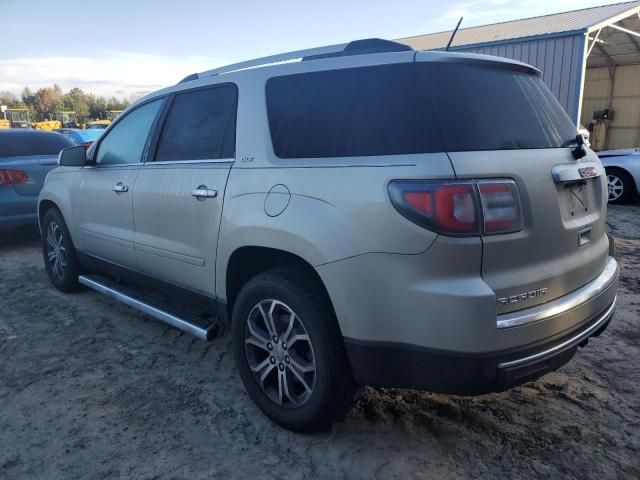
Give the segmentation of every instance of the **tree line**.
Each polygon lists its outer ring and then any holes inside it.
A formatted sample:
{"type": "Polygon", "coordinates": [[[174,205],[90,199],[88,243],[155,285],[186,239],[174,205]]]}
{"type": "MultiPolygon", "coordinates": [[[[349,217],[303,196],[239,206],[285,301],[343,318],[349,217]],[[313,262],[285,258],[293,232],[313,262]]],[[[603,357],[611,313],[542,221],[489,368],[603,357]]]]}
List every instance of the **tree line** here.
{"type": "Polygon", "coordinates": [[[28,87],[24,87],[20,98],[8,91],[0,92],[0,105],[5,105],[9,108],[29,108],[32,121],[40,121],[52,119],[55,112],[60,111],[75,111],[81,124],[91,120],[104,119],[107,111],[116,110],[123,110],[131,103],[132,99],[119,99],[115,97],[108,98],[87,93],[78,88],[73,88],[66,93],[63,92],[59,85],[55,84],[51,87],[40,88],[35,93],[28,87]]]}

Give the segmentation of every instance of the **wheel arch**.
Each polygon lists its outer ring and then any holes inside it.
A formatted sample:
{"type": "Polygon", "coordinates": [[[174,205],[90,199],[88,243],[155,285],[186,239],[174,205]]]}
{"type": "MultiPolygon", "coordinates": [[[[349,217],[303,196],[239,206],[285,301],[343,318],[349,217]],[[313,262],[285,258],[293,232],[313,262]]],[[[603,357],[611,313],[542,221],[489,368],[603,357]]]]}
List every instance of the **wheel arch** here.
{"type": "Polygon", "coordinates": [[[233,251],[227,263],[224,277],[228,316],[231,318],[234,304],[240,290],[249,280],[260,273],[277,268],[288,268],[295,269],[301,272],[318,288],[328,301],[334,315],[337,315],[334,306],[325,284],[316,270],[309,262],[298,255],[284,250],[262,246],[242,246],[233,251]]]}

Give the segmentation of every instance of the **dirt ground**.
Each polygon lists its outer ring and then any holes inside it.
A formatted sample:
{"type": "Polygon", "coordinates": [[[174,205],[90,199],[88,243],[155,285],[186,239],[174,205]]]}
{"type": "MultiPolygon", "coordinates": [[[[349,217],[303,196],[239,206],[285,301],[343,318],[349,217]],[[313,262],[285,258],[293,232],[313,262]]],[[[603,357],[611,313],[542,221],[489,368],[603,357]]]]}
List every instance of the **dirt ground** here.
{"type": "Polygon", "coordinates": [[[617,239],[622,270],[617,312],[609,329],[577,354],[573,361],[556,373],[505,393],[467,398],[408,391],[366,389],[346,419],[324,435],[298,435],[272,425],[250,401],[233,366],[228,333],[207,344],[89,290],[68,296],[53,290],[46,277],[35,231],[0,236],[0,479],[151,479],[270,478],[565,478],[588,479],[640,478],[640,204],[609,208],[609,227],[617,239]]]}

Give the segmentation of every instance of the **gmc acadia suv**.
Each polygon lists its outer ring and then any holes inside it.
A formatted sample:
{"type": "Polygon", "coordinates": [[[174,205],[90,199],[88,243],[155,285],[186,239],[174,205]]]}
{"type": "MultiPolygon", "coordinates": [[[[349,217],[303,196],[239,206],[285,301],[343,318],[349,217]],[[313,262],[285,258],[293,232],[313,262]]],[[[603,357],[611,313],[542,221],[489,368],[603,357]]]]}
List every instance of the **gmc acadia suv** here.
{"type": "Polygon", "coordinates": [[[298,432],[324,429],[349,407],[357,385],[418,388],[439,392],[472,395],[501,390],[532,380],[565,364],[588,339],[603,332],[614,311],[618,274],[612,242],[604,230],[607,192],[603,167],[532,66],[488,56],[416,51],[396,43],[373,39],[270,57],[191,75],[176,85],[146,96],[127,109],[86,153],[82,146],[62,151],[58,168],[49,173],[38,203],[45,265],[53,285],[66,293],[83,284],[206,340],[229,323],[237,369],[251,398],[275,423],[298,432]]]}

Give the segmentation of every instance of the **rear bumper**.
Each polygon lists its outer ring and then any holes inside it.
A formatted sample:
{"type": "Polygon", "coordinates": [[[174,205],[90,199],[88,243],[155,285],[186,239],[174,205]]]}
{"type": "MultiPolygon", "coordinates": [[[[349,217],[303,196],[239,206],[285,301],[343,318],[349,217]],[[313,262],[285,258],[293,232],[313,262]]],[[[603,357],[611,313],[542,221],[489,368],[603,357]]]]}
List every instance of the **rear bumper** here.
{"type": "Polygon", "coordinates": [[[606,329],[615,309],[618,274],[618,266],[614,259],[610,258],[606,268],[599,277],[577,291],[541,306],[516,312],[509,317],[500,315],[497,321],[517,318],[519,323],[502,325],[501,331],[517,332],[522,345],[496,351],[472,353],[443,350],[411,344],[360,340],[345,337],[345,343],[355,378],[358,384],[383,387],[414,388],[450,394],[475,395],[504,390],[538,378],[546,373],[556,370],[571,359],[579,346],[585,346],[589,338],[598,336],[606,329]],[[546,324],[556,333],[532,343],[530,334],[546,324]],[[573,326],[562,329],[563,324],[573,326]]]}
{"type": "Polygon", "coordinates": [[[0,230],[8,230],[19,227],[25,226],[36,225],[37,223],[37,214],[33,213],[34,214],[26,214],[7,216],[0,216],[0,230]]]}
{"type": "Polygon", "coordinates": [[[4,187],[0,193],[0,229],[5,230],[28,225],[35,225],[37,222],[37,196],[27,196],[19,195],[11,188],[4,187]]]}

